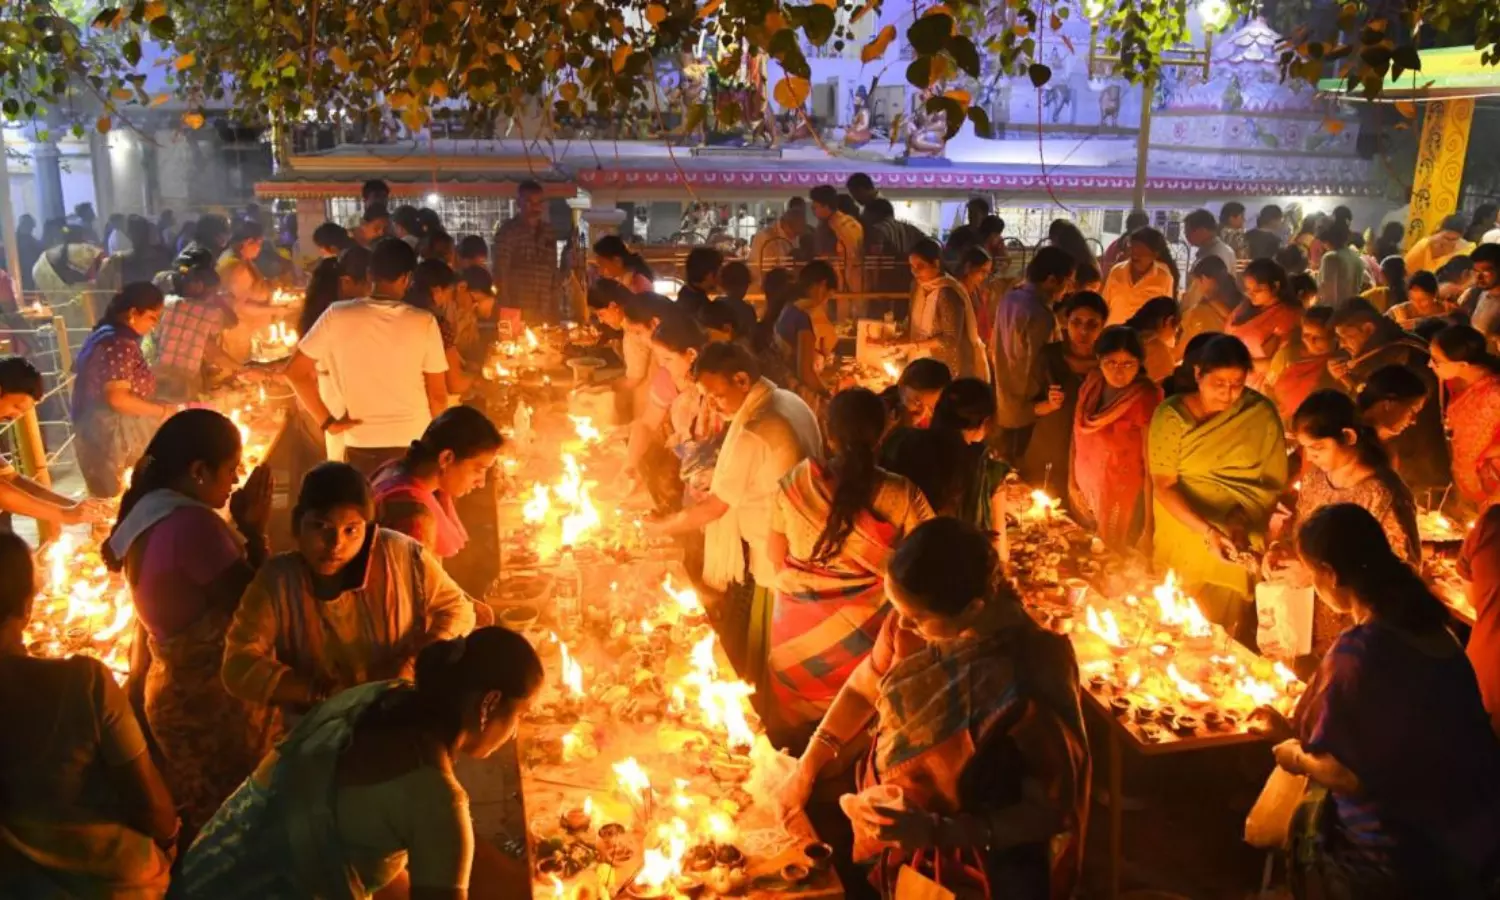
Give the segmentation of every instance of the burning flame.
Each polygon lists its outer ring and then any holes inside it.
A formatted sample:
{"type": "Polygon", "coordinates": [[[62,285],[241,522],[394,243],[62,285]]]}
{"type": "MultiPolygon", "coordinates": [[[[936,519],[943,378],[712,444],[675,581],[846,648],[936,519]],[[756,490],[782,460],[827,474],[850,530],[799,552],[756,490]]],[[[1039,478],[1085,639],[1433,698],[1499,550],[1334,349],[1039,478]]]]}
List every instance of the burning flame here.
{"type": "Polygon", "coordinates": [[[582,666],[571,655],[565,642],[559,643],[561,664],[561,681],[570,694],[580,697],[584,695],[582,666]]]}
{"type": "Polygon", "coordinates": [[[1180,591],[1174,571],[1169,570],[1163,583],[1153,588],[1153,596],[1160,610],[1160,620],[1165,625],[1180,628],[1186,636],[1196,638],[1211,637],[1213,633],[1212,626],[1204,616],[1195,601],[1180,591]]]}
{"type": "Polygon", "coordinates": [[[590,417],[569,415],[569,418],[573,423],[577,436],[585,445],[597,442],[601,439],[601,432],[593,425],[590,417]]]}
{"type": "Polygon", "coordinates": [[[701,616],[705,611],[694,589],[690,587],[686,587],[680,590],[674,588],[670,573],[665,576],[662,586],[664,592],[675,600],[682,615],[689,616],[701,616]]]}
{"type": "Polygon", "coordinates": [[[1055,511],[1061,506],[1061,500],[1052,497],[1042,490],[1034,490],[1030,495],[1032,504],[1026,515],[1032,518],[1043,519],[1050,518],[1055,511]]]}
{"type": "Polygon", "coordinates": [[[539,341],[532,329],[529,327],[525,329],[524,338],[529,351],[534,352],[539,348],[539,341]]]}
{"type": "Polygon", "coordinates": [[[1105,609],[1102,614],[1091,604],[1086,607],[1086,626],[1088,630],[1112,646],[1121,647],[1125,646],[1121,634],[1119,625],[1112,610],[1105,609]]]}
{"type": "Polygon", "coordinates": [[[553,896],[558,900],[562,900],[565,894],[564,883],[555,875],[549,875],[553,886],[553,896]]]}
{"type": "Polygon", "coordinates": [[[899,368],[890,360],[885,360],[882,364],[883,371],[887,376],[893,380],[899,380],[901,372],[899,368]]]}
{"type": "Polygon", "coordinates": [[[612,766],[619,784],[630,796],[636,796],[651,789],[649,777],[634,757],[628,757],[612,766]]]}
{"type": "Polygon", "coordinates": [[[1166,668],[1166,674],[1184,700],[1196,703],[1207,703],[1213,699],[1199,686],[1183,677],[1178,670],[1175,663],[1169,663],[1166,668]]]}
{"type": "Polygon", "coordinates": [[[544,521],[550,506],[547,487],[539,483],[534,483],[532,496],[523,507],[523,520],[529,524],[538,524],[544,521]]]}
{"type": "Polygon", "coordinates": [[[1250,698],[1255,706],[1273,705],[1281,693],[1277,688],[1270,684],[1246,675],[1235,684],[1236,689],[1250,698]]]}
{"type": "Polygon", "coordinates": [[[710,633],[693,646],[690,657],[693,671],[683,678],[683,682],[698,689],[700,706],[706,723],[713,728],[722,730],[727,734],[731,748],[749,749],[754,743],[755,735],[749,725],[744,701],[754,693],[754,688],[743,682],[729,682],[718,680],[719,669],[714,655],[715,637],[710,633]]]}

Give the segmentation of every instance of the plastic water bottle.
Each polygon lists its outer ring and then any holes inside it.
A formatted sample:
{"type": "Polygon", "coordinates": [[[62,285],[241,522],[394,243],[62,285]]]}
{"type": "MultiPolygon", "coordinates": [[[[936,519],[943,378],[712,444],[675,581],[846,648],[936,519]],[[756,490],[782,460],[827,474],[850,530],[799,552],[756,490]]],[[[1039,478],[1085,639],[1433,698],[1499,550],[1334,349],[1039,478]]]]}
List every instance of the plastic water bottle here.
{"type": "Polygon", "coordinates": [[[564,546],[561,550],[558,565],[554,574],[554,591],[556,616],[560,627],[567,631],[575,631],[581,627],[582,613],[582,591],[581,574],[571,546],[564,546]]]}

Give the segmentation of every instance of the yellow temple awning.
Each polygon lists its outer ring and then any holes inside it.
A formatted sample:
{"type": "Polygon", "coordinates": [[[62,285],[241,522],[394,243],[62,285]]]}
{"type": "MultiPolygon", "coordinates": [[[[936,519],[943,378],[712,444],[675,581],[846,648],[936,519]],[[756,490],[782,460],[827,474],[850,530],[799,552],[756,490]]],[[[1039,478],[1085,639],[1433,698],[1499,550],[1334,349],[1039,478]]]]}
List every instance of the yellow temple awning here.
{"type": "MultiPolygon", "coordinates": [[[[1471,47],[1446,47],[1420,51],[1421,71],[1404,71],[1399,78],[1389,76],[1376,102],[1415,102],[1492,97],[1500,97],[1500,65],[1484,62],[1482,50],[1471,47]]],[[[1318,81],[1318,88],[1323,94],[1349,100],[1365,100],[1363,92],[1357,84],[1351,92],[1344,79],[1326,78],[1318,81]]]]}

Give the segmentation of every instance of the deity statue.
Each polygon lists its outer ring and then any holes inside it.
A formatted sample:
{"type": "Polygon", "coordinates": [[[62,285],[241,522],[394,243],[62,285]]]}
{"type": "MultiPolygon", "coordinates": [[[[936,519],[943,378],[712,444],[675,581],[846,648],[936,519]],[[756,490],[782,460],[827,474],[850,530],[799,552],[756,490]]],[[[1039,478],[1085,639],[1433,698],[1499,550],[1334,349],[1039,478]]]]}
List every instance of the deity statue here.
{"type": "Polygon", "coordinates": [[[906,141],[907,157],[932,158],[942,157],[947,141],[947,116],[941,111],[928,112],[926,108],[927,100],[942,93],[937,85],[922,92],[915,99],[909,122],[906,141]]]}
{"type": "Polygon", "coordinates": [[[862,84],[854,91],[852,116],[844,136],[843,142],[847,147],[858,148],[869,142],[873,135],[868,92],[862,84]]]}
{"type": "Polygon", "coordinates": [[[683,126],[696,122],[691,128],[683,128],[681,136],[688,137],[696,133],[700,145],[707,144],[707,115],[700,113],[696,115],[692,112],[696,108],[701,110],[708,101],[709,65],[684,52],[679,58],[679,76],[673,106],[681,110],[683,126]]]}

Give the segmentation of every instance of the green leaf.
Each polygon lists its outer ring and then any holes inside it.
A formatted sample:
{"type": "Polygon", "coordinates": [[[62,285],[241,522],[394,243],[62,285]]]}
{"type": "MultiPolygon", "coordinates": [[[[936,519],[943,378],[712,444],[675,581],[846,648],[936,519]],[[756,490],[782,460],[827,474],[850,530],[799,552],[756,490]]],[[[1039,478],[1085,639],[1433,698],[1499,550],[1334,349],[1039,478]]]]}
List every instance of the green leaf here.
{"type": "Polygon", "coordinates": [[[1048,66],[1038,63],[1033,63],[1028,66],[1027,74],[1034,87],[1040,88],[1047,84],[1050,80],[1052,75],[1052,70],[1048,66]]]}
{"type": "Polygon", "coordinates": [[[794,48],[785,55],[780,61],[783,68],[788,75],[805,79],[811,79],[811,71],[810,66],[799,46],[794,48]]]}
{"type": "Polygon", "coordinates": [[[981,138],[990,139],[994,136],[993,128],[987,113],[983,108],[976,106],[971,106],[967,113],[968,119],[973,123],[976,135],[981,138]]]}
{"type": "Polygon", "coordinates": [[[152,20],[149,25],[149,32],[152,38],[163,43],[172,41],[176,35],[176,22],[169,16],[161,16],[152,20]]]}
{"type": "Polygon", "coordinates": [[[122,45],[121,50],[122,55],[127,62],[132,66],[136,65],[140,62],[141,56],[141,48],[139,42],[133,38],[128,40],[122,45]]]}
{"type": "Polygon", "coordinates": [[[944,47],[953,30],[953,18],[944,14],[934,14],[918,18],[907,31],[907,37],[913,49],[920,55],[931,55],[941,51],[944,47]]]}
{"type": "Polygon", "coordinates": [[[961,104],[952,98],[940,95],[931,97],[924,104],[926,111],[933,113],[941,112],[945,116],[947,123],[947,138],[950,139],[955,136],[962,127],[965,117],[965,109],[961,104]]]}
{"type": "Polygon", "coordinates": [[[1391,57],[1392,73],[1393,78],[1400,78],[1404,71],[1422,71],[1422,66],[1419,54],[1415,47],[1409,44],[1396,48],[1391,57]]]}
{"type": "Polygon", "coordinates": [[[91,27],[97,29],[107,29],[112,28],[125,16],[122,9],[111,7],[102,10],[95,16],[91,23],[91,27]]]}
{"type": "Polygon", "coordinates": [[[924,90],[931,86],[932,82],[933,61],[930,56],[919,56],[910,63],[906,70],[906,77],[907,83],[924,90]]]}
{"type": "Polygon", "coordinates": [[[981,73],[979,53],[973,42],[967,37],[961,34],[957,34],[950,37],[945,48],[960,70],[972,78],[979,78],[981,73]]]}
{"type": "Polygon", "coordinates": [[[836,23],[834,11],[827,6],[819,5],[813,5],[805,8],[803,16],[803,27],[809,41],[815,46],[823,46],[832,35],[836,23]]]}

